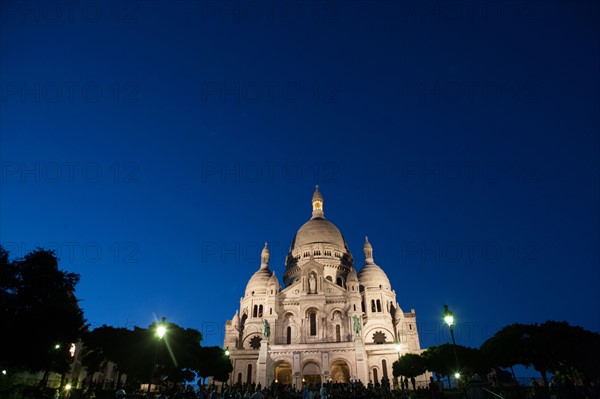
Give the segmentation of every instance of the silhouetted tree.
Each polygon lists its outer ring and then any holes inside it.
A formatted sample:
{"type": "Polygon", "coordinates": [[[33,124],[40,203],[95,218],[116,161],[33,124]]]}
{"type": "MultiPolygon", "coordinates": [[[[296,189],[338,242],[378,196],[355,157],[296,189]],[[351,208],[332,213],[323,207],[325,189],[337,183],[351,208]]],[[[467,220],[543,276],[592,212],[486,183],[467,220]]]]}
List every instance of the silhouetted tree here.
{"type": "Polygon", "coordinates": [[[49,371],[65,372],[69,365],[69,344],[77,342],[86,327],[85,320],[74,293],[80,275],[63,271],[58,268],[58,261],[53,251],[37,249],[28,254],[22,259],[9,261],[7,252],[0,247],[0,305],[3,311],[3,327],[0,331],[0,340],[4,343],[0,357],[2,364],[15,370],[46,371],[41,383],[46,382],[49,371]]]}
{"type": "Polygon", "coordinates": [[[533,366],[540,374],[546,387],[548,385],[547,372],[568,371],[571,367],[583,373],[589,378],[594,378],[600,374],[597,360],[598,355],[600,335],[586,330],[580,327],[571,326],[565,322],[548,321],[542,324],[515,324],[507,326],[500,330],[491,338],[482,344],[481,348],[493,364],[502,367],[507,367],[519,364],[527,366],[533,366]]]}
{"type": "Polygon", "coordinates": [[[410,379],[418,376],[423,374],[426,370],[425,361],[420,355],[414,354],[409,353],[402,356],[396,361],[393,364],[393,376],[396,377],[402,376],[410,379]]]}
{"type": "Polygon", "coordinates": [[[228,380],[229,374],[233,369],[230,358],[225,355],[225,351],[221,348],[216,346],[211,347],[204,347],[202,348],[198,372],[198,376],[202,378],[213,376],[215,380],[224,382],[228,380]]]}
{"type": "Polygon", "coordinates": [[[137,381],[141,383],[148,383],[151,379],[160,378],[175,383],[194,380],[198,371],[202,369],[204,363],[211,362],[203,358],[204,354],[203,349],[200,345],[202,337],[201,333],[195,329],[183,328],[174,323],[165,323],[167,333],[161,339],[156,334],[158,323],[154,323],[145,329],[136,327],[132,330],[107,326],[98,327],[85,335],[84,340],[86,351],[83,364],[98,368],[105,361],[111,361],[117,365],[119,372],[126,373],[129,381],[137,381]]]}

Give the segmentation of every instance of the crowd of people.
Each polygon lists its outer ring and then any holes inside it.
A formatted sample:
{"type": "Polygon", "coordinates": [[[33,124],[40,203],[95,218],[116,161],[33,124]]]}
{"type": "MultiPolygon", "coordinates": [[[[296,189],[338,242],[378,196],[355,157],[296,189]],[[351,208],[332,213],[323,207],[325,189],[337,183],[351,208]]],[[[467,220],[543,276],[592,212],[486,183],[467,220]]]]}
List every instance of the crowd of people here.
{"type": "MultiPolygon", "coordinates": [[[[158,392],[152,395],[141,393],[141,399],[339,399],[444,399],[444,385],[441,380],[431,377],[429,384],[420,386],[410,390],[402,384],[400,389],[393,389],[387,379],[383,379],[380,383],[374,383],[363,384],[360,380],[343,383],[306,384],[299,389],[292,385],[286,385],[275,383],[264,387],[260,384],[250,383],[227,385],[201,385],[197,391],[191,386],[167,394],[158,392]]],[[[524,395],[520,390],[517,397],[532,399],[600,399],[600,385],[597,381],[585,386],[575,383],[568,377],[554,377],[546,390],[535,378],[531,380],[529,391],[524,395]]],[[[510,389],[502,392],[497,385],[483,380],[475,373],[469,380],[459,387],[460,397],[467,399],[485,399],[495,397],[498,392],[504,397],[514,396],[509,393],[510,389]]],[[[117,391],[114,399],[129,399],[140,395],[127,395],[123,389],[117,391]]],[[[515,384],[512,388],[519,389],[523,388],[515,384]]],[[[451,397],[456,397],[454,391],[451,397]]]]}
{"type": "MultiPolygon", "coordinates": [[[[390,387],[389,380],[385,379],[380,383],[369,383],[365,385],[359,380],[353,382],[341,383],[330,382],[322,384],[307,384],[299,389],[291,385],[285,385],[274,383],[267,387],[263,387],[259,384],[236,384],[227,386],[220,389],[215,386],[202,387],[196,394],[199,399],[331,399],[335,398],[346,399],[362,398],[385,399],[407,398],[408,396],[400,390],[395,390],[390,387]]],[[[182,399],[193,399],[186,397],[184,393],[182,399]]]]}

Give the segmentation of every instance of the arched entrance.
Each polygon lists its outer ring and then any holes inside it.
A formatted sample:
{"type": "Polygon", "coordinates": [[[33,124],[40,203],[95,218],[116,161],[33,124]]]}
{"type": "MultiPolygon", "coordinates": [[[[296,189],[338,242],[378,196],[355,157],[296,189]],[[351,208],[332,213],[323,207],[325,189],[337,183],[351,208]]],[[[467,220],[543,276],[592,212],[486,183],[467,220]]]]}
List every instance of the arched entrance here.
{"type": "Polygon", "coordinates": [[[341,360],[336,361],[331,364],[331,369],[330,373],[331,377],[333,383],[341,382],[342,383],[350,381],[350,370],[348,365],[345,361],[341,360]]]}
{"type": "Polygon", "coordinates": [[[281,362],[276,365],[274,371],[275,381],[281,384],[286,385],[292,385],[292,368],[290,364],[286,362],[281,362]]]}
{"type": "Polygon", "coordinates": [[[302,372],[303,383],[311,385],[321,385],[321,374],[320,367],[315,363],[309,362],[304,365],[302,372]]]}

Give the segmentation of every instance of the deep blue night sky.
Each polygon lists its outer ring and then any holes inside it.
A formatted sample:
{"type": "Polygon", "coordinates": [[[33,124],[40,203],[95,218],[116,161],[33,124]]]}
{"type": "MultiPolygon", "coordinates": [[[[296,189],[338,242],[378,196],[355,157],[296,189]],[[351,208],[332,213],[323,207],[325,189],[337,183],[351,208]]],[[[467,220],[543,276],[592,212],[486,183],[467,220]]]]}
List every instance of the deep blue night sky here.
{"type": "Polygon", "coordinates": [[[416,310],[423,348],[450,340],[439,319],[446,302],[458,318],[457,343],[477,346],[505,324],[559,319],[600,332],[599,210],[600,2],[576,1],[288,2],[78,2],[2,2],[0,18],[0,155],[1,159],[0,242],[17,258],[38,246],[57,249],[62,268],[82,275],[77,293],[90,325],[146,326],[159,317],[203,331],[205,345],[222,345],[224,320],[232,318],[249,278],[259,266],[259,254],[264,240],[272,244],[271,266],[281,279],[286,251],[297,229],[311,217],[311,196],[317,182],[324,196],[325,216],[343,232],[359,270],[364,260],[362,245],[367,234],[374,247],[375,261],[387,272],[403,311],[416,310]]]}

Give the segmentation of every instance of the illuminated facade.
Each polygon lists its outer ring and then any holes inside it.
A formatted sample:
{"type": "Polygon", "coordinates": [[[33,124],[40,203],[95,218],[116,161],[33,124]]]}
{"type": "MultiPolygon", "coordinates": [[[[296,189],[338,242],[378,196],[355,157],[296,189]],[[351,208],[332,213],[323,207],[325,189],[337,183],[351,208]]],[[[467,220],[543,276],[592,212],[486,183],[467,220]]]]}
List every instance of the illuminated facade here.
{"type": "Polygon", "coordinates": [[[231,382],[253,382],[267,385],[274,381],[299,387],[305,383],[318,383],[327,381],[342,382],[359,379],[365,383],[379,381],[383,378],[392,379],[392,363],[403,353],[421,353],[414,310],[404,313],[396,300],[396,295],[385,272],[374,261],[372,247],[367,238],[364,245],[365,261],[359,273],[355,270],[352,256],[340,231],[324,217],[322,196],[317,187],[312,199],[312,218],[297,231],[287,257],[282,286],[269,265],[270,254],[266,243],[262,252],[260,268],[251,277],[233,319],[226,322],[224,346],[229,348],[234,369],[231,375],[231,382]]]}

